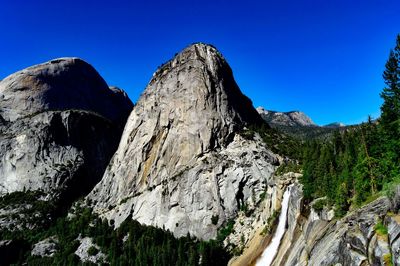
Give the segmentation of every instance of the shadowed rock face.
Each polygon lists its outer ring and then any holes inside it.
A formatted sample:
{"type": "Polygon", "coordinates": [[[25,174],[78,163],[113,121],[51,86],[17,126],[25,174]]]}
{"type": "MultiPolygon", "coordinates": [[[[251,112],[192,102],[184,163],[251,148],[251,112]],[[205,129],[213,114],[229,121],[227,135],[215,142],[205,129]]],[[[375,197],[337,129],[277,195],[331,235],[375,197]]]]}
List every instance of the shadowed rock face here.
{"type": "Polygon", "coordinates": [[[102,180],[89,195],[97,212],[102,214],[109,219],[114,219],[117,225],[129,216],[143,223],[164,227],[179,236],[189,233],[205,239],[215,237],[217,229],[226,220],[235,216],[238,209],[237,195],[241,196],[239,202],[251,205],[253,196],[258,199],[269,177],[274,169],[272,163],[278,159],[263,144],[260,140],[246,140],[237,133],[246,125],[264,123],[248,98],[241,93],[234,79],[230,68],[220,53],[213,47],[202,44],[194,44],[184,50],[155,72],[152,79],[135,106],[127,122],[119,147],[102,180]],[[219,216],[216,226],[211,221],[212,216],[219,216]]]}
{"type": "Polygon", "coordinates": [[[62,58],[28,68],[11,75],[0,82],[0,194],[29,190],[39,190],[44,192],[48,195],[48,199],[62,199],[65,204],[88,192],[100,179],[106,166],[117,147],[122,130],[133,105],[122,90],[109,87],[92,66],[77,58],[62,58]]]}

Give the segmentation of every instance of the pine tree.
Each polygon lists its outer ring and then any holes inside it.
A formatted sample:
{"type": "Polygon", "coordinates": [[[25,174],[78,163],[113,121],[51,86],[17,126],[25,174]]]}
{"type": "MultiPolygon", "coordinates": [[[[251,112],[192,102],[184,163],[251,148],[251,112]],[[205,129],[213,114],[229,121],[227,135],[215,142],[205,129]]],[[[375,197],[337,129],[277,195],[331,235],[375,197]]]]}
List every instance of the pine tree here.
{"type": "Polygon", "coordinates": [[[389,57],[386,63],[385,68],[383,75],[386,87],[382,90],[381,96],[384,101],[383,105],[381,107],[381,122],[383,127],[386,128],[393,137],[394,130],[397,130],[396,125],[392,124],[400,119],[400,35],[397,35],[396,45],[394,49],[390,51],[389,57]]]}

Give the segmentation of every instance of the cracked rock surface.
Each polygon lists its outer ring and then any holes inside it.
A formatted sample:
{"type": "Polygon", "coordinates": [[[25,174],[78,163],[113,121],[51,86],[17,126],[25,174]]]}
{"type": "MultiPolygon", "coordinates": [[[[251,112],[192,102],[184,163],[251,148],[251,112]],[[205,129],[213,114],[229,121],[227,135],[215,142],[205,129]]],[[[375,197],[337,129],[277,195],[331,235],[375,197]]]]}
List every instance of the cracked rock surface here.
{"type": "Polygon", "coordinates": [[[87,194],[100,179],[104,172],[105,168],[116,148],[126,120],[133,106],[131,102],[123,91],[115,87],[109,88],[105,82],[93,67],[82,60],[77,58],[62,58],[33,66],[10,75],[0,82],[0,196],[19,191],[41,191],[47,196],[41,200],[55,199],[64,204],[69,203],[78,197],[87,194]]]}
{"type": "Polygon", "coordinates": [[[116,226],[129,217],[145,224],[164,227],[178,236],[189,234],[205,239],[214,238],[219,227],[226,221],[236,216],[240,206],[251,205],[266,188],[266,184],[277,165],[278,159],[263,143],[257,135],[252,139],[243,138],[239,133],[247,126],[264,123],[248,98],[241,93],[233,77],[232,71],[220,53],[211,46],[203,44],[194,44],[185,49],[157,70],[129,117],[118,148],[101,181],[88,196],[96,212],[109,219],[115,221],[116,226]]]}

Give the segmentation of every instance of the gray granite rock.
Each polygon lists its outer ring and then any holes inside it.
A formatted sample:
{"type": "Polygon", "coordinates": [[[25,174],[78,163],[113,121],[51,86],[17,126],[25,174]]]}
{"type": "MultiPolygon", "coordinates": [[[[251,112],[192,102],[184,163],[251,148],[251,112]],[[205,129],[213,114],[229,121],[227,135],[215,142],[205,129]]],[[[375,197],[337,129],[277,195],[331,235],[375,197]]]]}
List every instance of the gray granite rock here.
{"type": "Polygon", "coordinates": [[[80,259],[83,262],[91,262],[97,264],[101,264],[106,262],[106,255],[102,252],[101,251],[98,245],[94,244],[92,238],[88,237],[83,237],[85,238],[79,239],[80,243],[80,244],[75,253],[80,259]],[[90,249],[94,249],[93,248],[96,250],[95,254],[90,254],[90,249]]]}
{"type": "Polygon", "coordinates": [[[227,220],[236,217],[240,205],[254,206],[254,202],[265,189],[266,184],[275,168],[278,159],[263,143],[257,136],[251,140],[243,137],[238,133],[248,125],[264,123],[248,98],[241,93],[233,78],[232,71],[223,57],[215,48],[202,44],[195,44],[185,49],[174,58],[158,69],[130,115],[118,149],[101,181],[88,197],[93,203],[94,210],[106,218],[115,220],[117,226],[126,218],[131,217],[142,223],[166,228],[178,236],[189,234],[205,239],[214,238],[219,227],[227,220]],[[219,216],[216,226],[211,221],[212,216],[219,216]]]}
{"type": "Polygon", "coordinates": [[[393,262],[395,266],[399,266],[400,264],[400,215],[398,214],[396,215],[391,215],[386,217],[386,222],[388,229],[388,237],[391,250],[392,258],[393,262]]]}
{"type": "Polygon", "coordinates": [[[58,249],[57,250],[58,241],[57,237],[51,237],[47,238],[38,242],[39,243],[34,244],[31,254],[33,256],[48,257],[52,257],[56,253],[58,249]]]}
{"type": "Polygon", "coordinates": [[[61,58],[42,64],[30,67],[9,76],[0,82],[0,197],[12,192],[39,191],[45,195],[41,200],[54,200],[61,205],[67,205],[77,198],[87,194],[100,179],[109,161],[116,149],[126,120],[133,106],[123,91],[117,88],[109,88],[105,82],[92,66],[77,58],[61,58]]]}
{"type": "MultiPolygon", "coordinates": [[[[390,247],[387,236],[382,236],[375,232],[375,226],[387,213],[390,208],[390,202],[387,198],[382,197],[358,210],[357,210],[338,220],[327,221],[323,219],[318,215],[313,215],[310,213],[306,219],[303,218],[291,223],[296,225],[294,230],[289,231],[291,236],[292,242],[287,242],[281,247],[279,252],[282,253],[279,260],[275,260],[273,265],[380,265],[384,265],[384,259],[390,252],[390,247]]],[[[302,210],[297,209],[298,213],[302,210]]]]}
{"type": "Polygon", "coordinates": [[[265,108],[261,107],[257,107],[257,109],[256,109],[263,119],[267,122],[272,125],[279,126],[318,126],[311,120],[312,119],[302,112],[299,111],[281,112],[266,110],[265,108]]]}
{"type": "Polygon", "coordinates": [[[93,67],[84,61],[78,58],[59,58],[48,62],[30,67],[15,73],[7,77],[0,82],[0,116],[6,121],[14,121],[23,117],[31,116],[46,111],[82,110],[95,113],[114,122],[116,126],[123,127],[126,119],[132,108],[132,103],[124,92],[117,88],[113,87],[109,88],[104,80],[93,67]]]}

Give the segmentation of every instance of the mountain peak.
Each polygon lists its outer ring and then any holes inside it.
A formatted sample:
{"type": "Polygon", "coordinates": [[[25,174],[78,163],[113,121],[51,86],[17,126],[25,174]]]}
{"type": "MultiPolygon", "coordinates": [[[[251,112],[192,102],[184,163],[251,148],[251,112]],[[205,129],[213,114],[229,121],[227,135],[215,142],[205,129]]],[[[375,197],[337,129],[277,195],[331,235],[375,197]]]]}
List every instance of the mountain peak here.
{"type": "MultiPolygon", "coordinates": [[[[180,98],[185,95],[192,100],[200,99],[200,102],[206,100],[202,109],[214,109],[214,112],[222,114],[217,119],[227,120],[222,124],[227,125],[229,120],[240,126],[251,124],[258,124],[265,123],[254,108],[250,99],[243,95],[235,81],[230,67],[223,56],[214,46],[202,43],[195,43],[185,48],[166,63],[158,68],[145,91],[144,91],[138,104],[142,101],[147,101],[153,95],[159,95],[156,97],[171,98],[169,97],[180,98]]],[[[197,100],[191,103],[191,107],[197,108],[197,100]]],[[[184,99],[185,102],[189,99],[184,99]]]]}
{"type": "Polygon", "coordinates": [[[198,61],[207,66],[212,72],[216,68],[215,64],[223,66],[231,71],[229,66],[222,55],[214,46],[207,44],[202,43],[194,43],[188,46],[178,53],[170,60],[160,66],[153,75],[153,79],[149,82],[151,83],[157,80],[161,76],[170,70],[179,66],[186,65],[190,66],[193,61],[198,61]]]}
{"type": "Polygon", "coordinates": [[[171,60],[158,69],[133,109],[126,125],[119,147],[101,181],[89,196],[94,204],[94,209],[119,224],[130,215],[142,223],[163,226],[179,236],[189,233],[205,239],[215,237],[218,227],[229,218],[235,216],[239,206],[235,195],[244,193],[243,202],[251,198],[251,191],[264,192],[263,183],[257,181],[270,175],[273,168],[270,163],[277,160],[259,140],[248,140],[241,137],[240,132],[247,125],[265,123],[252,105],[251,101],[241,92],[226,61],[214,47],[202,44],[194,44],[184,49],[171,60]],[[211,219],[212,215],[220,217],[218,225],[212,224],[211,219]]]}
{"type": "Polygon", "coordinates": [[[275,111],[266,110],[265,108],[261,107],[257,107],[257,110],[263,119],[268,123],[272,125],[285,126],[317,126],[306,114],[300,111],[279,112],[275,111]]]}
{"type": "Polygon", "coordinates": [[[0,194],[32,190],[37,191],[41,190],[47,192],[49,198],[60,200],[61,204],[66,204],[75,197],[85,194],[99,181],[109,160],[116,149],[122,131],[133,105],[125,93],[121,89],[109,88],[105,81],[91,65],[78,58],[59,58],[50,61],[29,67],[10,75],[0,82],[0,147],[0,194]]]}
{"type": "Polygon", "coordinates": [[[121,90],[117,91],[109,88],[106,82],[92,66],[81,59],[74,57],[66,57],[54,59],[50,61],[29,67],[10,75],[0,82],[0,116],[7,121],[12,121],[30,115],[49,110],[56,110],[60,111],[72,109],[89,111],[97,113],[108,119],[115,121],[121,119],[122,115],[130,111],[132,104],[126,94],[121,90]],[[126,104],[122,105],[119,100],[123,100],[126,104]]]}

